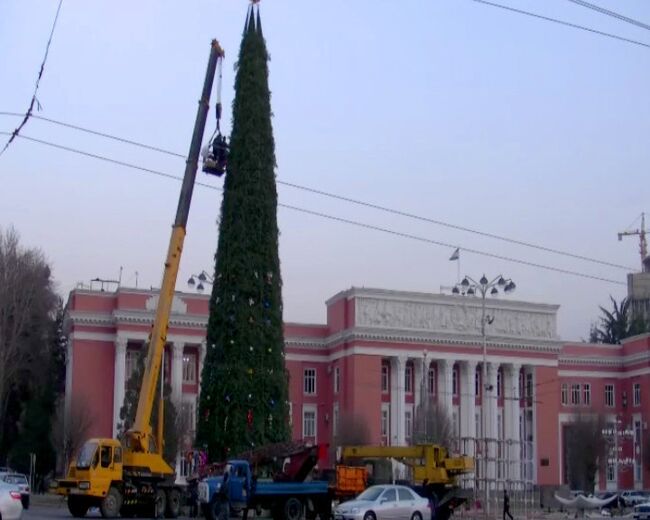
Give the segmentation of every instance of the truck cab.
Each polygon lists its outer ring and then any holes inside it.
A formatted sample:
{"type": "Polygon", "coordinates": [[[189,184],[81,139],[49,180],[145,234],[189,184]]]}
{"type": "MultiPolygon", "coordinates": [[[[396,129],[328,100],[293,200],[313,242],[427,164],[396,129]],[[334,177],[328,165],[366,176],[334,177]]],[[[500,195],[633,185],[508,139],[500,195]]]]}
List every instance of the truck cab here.
{"type": "Polygon", "coordinates": [[[97,497],[105,497],[112,483],[121,481],[123,465],[122,458],[122,448],[119,442],[113,439],[90,439],[82,447],[75,461],[70,464],[67,477],[56,482],[57,488],[67,495],[81,495],[97,497]]]}
{"type": "Polygon", "coordinates": [[[231,512],[236,513],[248,507],[248,503],[253,489],[253,478],[249,463],[244,460],[231,460],[225,465],[221,475],[212,476],[201,481],[198,488],[199,499],[202,504],[202,508],[206,518],[217,518],[219,509],[227,503],[231,512]]]}

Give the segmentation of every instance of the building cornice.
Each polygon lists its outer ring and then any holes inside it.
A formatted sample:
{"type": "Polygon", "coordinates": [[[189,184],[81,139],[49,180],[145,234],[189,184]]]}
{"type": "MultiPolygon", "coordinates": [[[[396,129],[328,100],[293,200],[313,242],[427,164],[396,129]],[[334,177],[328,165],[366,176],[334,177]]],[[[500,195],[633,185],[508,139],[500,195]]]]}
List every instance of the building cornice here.
{"type": "MultiPolygon", "coordinates": [[[[114,324],[132,324],[149,325],[153,323],[154,319],[154,313],[146,311],[134,311],[117,310],[113,312],[114,324]]],[[[207,327],[208,320],[207,316],[184,314],[171,314],[169,321],[169,326],[173,327],[196,328],[203,329],[207,327]]]]}
{"type": "MultiPolygon", "coordinates": [[[[403,291],[374,288],[361,288],[353,286],[336,294],[326,301],[327,306],[341,299],[367,298],[416,303],[431,303],[456,306],[460,303],[470,307],[481,307],[481,298],[473,297],[409,291],[403,291]]],[[[539,313],[555,314],[560,306],[555,304],[534,303],[517,300],[505,300],[490,298],[486,300],[486,309],[502,309],[522,311],[533,311],[539,313]]]]}

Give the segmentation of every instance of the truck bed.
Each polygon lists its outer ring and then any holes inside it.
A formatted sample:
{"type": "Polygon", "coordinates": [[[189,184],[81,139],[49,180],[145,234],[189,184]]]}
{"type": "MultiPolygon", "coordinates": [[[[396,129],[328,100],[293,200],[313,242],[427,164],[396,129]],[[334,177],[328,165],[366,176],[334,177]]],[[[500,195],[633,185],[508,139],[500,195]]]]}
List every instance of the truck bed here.
{"type": "Polygon", "coordinates": [[[329,491],[329,485],[327,481],[293,482],[272,482],[258,481],[256,486],[254,495],[260,496],[297,495],[327,494],[329,491]]]}

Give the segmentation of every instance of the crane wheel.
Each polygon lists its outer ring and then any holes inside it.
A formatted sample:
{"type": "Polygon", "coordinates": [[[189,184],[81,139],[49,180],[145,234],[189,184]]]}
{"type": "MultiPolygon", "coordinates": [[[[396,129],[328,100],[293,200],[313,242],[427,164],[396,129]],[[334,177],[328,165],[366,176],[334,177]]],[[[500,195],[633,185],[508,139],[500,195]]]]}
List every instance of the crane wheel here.
{"type": "Polygon", "coordinates": [[[73,517],[80,518],[84,518],[89,508],[89,504],[83,497],[77,496],[68,496],[68,508],[73,517]]]}
{"type": "Polygon", "coordinates": [[[166,509],[165,514],[167,518],[175,519],[180,515],[181,505],[181,492],[177,489],[174,488],[167,490],[166,496],[166,509]]]}
{"type": "Polygon", "coordinates": [[[284,505],[284,518],[287,520],[302,520],[304,512],[304,507],[302,502],[298,498],[294,497],[289,497],[284,505]]]}
{"type": "Polygon", "coordinates": [[[164,490],[160,488],[157,488],[154,494],[154,498],[153,503],[151,508],[152,518],[158,519],[164,517],[166,509],[166,494],[164,490]]]}
{"type": "Polygon", "coordinates": [[[108,492],[101,502],[99,508],[103,518],[113,518],[118,517],[121,509],[123,500],[122,495],[118,489],[114,487],[110,487],[108,492]]]}

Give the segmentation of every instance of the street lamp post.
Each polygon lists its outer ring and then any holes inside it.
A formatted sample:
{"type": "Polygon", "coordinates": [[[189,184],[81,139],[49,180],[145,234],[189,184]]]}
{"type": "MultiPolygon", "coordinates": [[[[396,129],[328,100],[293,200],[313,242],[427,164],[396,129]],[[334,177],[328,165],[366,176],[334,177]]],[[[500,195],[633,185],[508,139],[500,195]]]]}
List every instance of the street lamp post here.
{"type": "Polygon", "coordinates": [[[206,289],[204,284],[208,284],[212,285],[214,281],[213,277],[208,274],[205,270],[202,270],[200,274],[196,275],[196,274],[191,275],[187,282],[188,286],[192,288],[196,286],[197,292],[201,293],[206,289]]]}
{"type": "Polygon", "coordinates": [[[452,294],[458,295],[481,296],[481,322],[480,329],[482,341],[482,371],[481,420],[483,447],[483,468],[485,487],[485,516],[489,515],[488,460],[489,456],[487,430],[488,421],[487,398],[487,393],[494,390],[487,380],[487,348],[486,325],[494,322],[494,316],[486,315],[486,297],[488,293],[492,296],[498,295],[500,291],[511,293],[517,287],[511,279],[505,279],[501,274],[489,282],[484,274],[478,282],[466,275],[461,282],[453,287],[452,294]]]}

